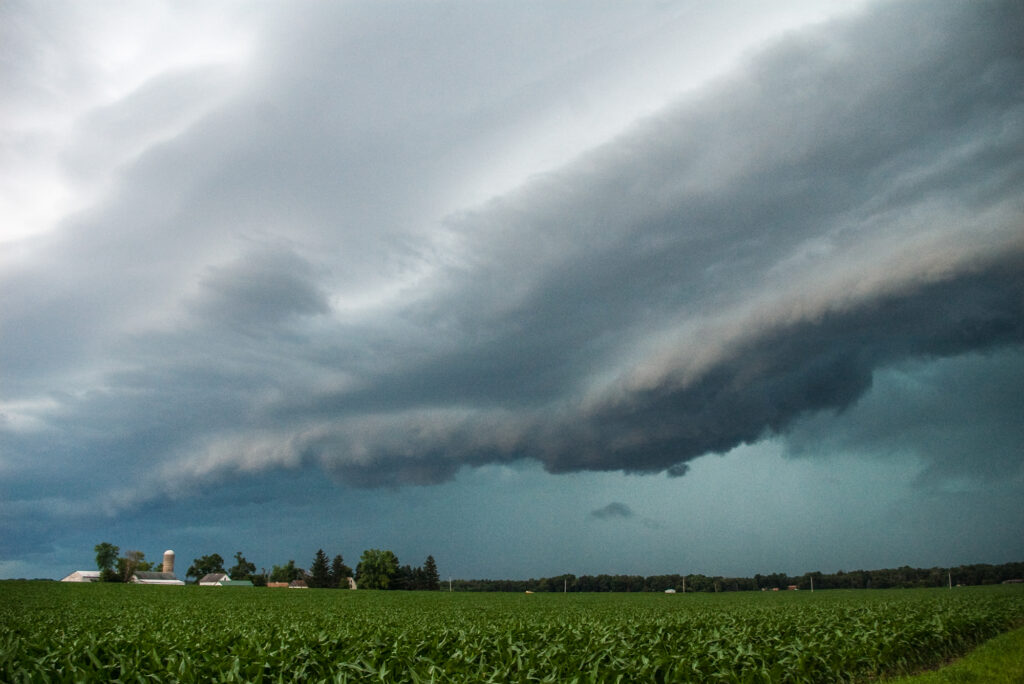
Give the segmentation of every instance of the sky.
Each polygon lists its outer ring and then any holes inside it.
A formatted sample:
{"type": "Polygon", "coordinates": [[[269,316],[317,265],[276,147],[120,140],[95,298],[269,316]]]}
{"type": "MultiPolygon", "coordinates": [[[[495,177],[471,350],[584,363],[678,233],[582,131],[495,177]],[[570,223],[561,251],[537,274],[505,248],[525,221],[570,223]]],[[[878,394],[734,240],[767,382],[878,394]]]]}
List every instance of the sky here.
{"type": "Polygon", "coordinates": [[[388,548],[413,567],[432,554],[443,578],[528,578],[570,573],[753,575],[1024,560],[1024,16],[1024,4],[1010,1],[604,2],[34,2],[0,3],[0,536],[0,578],[59,577],[94,566],[94,545],[106,541],[155,559],[175,549],[179,577],[201,555],[242,553],[259,568],[311,562],[318,548],[355,566],[364,548],[388,548]]]}

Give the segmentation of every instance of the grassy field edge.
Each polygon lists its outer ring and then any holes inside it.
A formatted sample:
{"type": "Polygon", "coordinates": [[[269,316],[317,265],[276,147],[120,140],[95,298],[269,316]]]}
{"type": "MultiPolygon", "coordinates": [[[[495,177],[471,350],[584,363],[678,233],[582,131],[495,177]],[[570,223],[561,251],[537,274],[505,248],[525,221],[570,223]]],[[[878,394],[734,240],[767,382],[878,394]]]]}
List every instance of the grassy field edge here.
{"type": "Polygon", "coordinates": [[[1024,682],[1024,626],[988,640],[962,658],[941,669],[891,680],[885,680],[885,684],[944,684],[978,682],[997,684],[1019,684],[1024,682]]]}

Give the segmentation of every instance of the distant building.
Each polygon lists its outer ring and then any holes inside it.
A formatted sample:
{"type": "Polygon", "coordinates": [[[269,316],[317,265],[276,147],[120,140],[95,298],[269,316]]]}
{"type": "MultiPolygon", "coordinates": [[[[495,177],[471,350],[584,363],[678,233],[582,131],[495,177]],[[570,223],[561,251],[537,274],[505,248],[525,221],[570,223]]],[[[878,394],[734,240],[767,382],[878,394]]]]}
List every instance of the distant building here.
{"type": "Polygon", "coordinates": [[[163,556],[162,571],[166,573],[173,573],[174,571],[175,554],[173,550],[166,550],[163,556]]]}
{"type": "Polygon", "coordinates": [[[199,586],[217,586],[219,582],[229,579],[227,573],[209,573],[200,578],[198,582],[199,586]]]}
{"type": "Polygon", "coordinates": [[[673,588],[669,588],[664,591],[664,593],[669,594],[675,594],[676,592],[677,591],[673,588]]]}
{"type": "Polygon", "coordinates": [[[292,582],[288,584],[288,588],[297,589],[308,589],[308,586],[305,581],[300,579],[297,579],[292,581],[292,582]]]}
{"type": "Polygon", "coordinates": [[[152,585],[184,585],[185,582],[177,579],[173,573],[144,571],[137,571],[132,576],[129,583],[152,585]]]}
{"type": "Polygon", "coordinates": [[[268,582],[266,586],[269,588],[287,588],[290,586],[288,582],[268,582]]]}
{"type": "MultiPolygon", "coordinates": [[[[162,571],[137,571],[133,573],[129,581],[130,583],[156,585],[185,585],[183,581],[177,579],[173,572],[175,555],[173,550],[166,550],[163,556],[162,571]]],[[[87,570],[85,571],[76,571],[61,580],[65,582],[101,582],[101,574],[99,570],[93,571],[87,570]]]]}
{"type": "Polygon", "coordinates": [[[796,585],[788,585],[787,590],[794,591],[798,590],[798,586],[796,585]]]}
{"type": "Polygon", "coordinates": [[[211,573],[202,577],[198,582],[199,586],[237,587],[254,587],[253,583],[248,580],[231,580],[227,574],[221,573],[211,573]]]}

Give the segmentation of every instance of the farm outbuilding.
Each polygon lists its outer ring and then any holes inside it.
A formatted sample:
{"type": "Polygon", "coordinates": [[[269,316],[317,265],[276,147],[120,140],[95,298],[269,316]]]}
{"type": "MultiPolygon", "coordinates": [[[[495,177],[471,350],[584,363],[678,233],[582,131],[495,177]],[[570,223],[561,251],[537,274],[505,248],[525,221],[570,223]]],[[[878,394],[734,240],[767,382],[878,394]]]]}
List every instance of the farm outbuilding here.
{"type": "Polygon", "coordinates": [[[225,573],[209,573],[200,578],[198,582],[199,586],[218,586],[218,583],[228,579],[228,575],[225,573]]]}
{"type": "Polygon", "coordinates": [[[100,571],[80,570],[70,574],[61,580],[63,582],[100,582],[100,571]]]}
{"type": "Polygon", "coordinates": [[[212,573],[206,575],[199,580],[199,586],[235,587],[254,587],[253,583],[248,580],[231,580],[228,575],[221,573],[212,573]]]}
{"type": "Polygon", "coordinates": [[[132,576],[130,582],[135,584],[158,585],[185,585],[184,581],[177,579],[173,573],[169,572],[136,571],[132,576]]]}

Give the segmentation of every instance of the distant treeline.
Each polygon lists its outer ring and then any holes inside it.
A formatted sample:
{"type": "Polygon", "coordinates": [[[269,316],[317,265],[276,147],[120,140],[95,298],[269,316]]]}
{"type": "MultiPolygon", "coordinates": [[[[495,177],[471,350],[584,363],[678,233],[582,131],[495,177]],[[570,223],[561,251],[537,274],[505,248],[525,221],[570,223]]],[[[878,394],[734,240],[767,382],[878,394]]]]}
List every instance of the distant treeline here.
{"type": "Polygon", "coordinates": [[[567,575],[527,580],[451,580],[451,588],[455,591],[508,592],[661,592],[671,589],[690,592],[785,590],[792,586],[803,590],[816,589],[869,589],[935,587],[947,586],[951,581],[953,585],[986,585],[1024,578],[1024,561],[999,565],[977,564],[946,568],[912,568],[908,566],[893,569],[844,571],[833,573],[812,572],[794,576],[778,573],[742,578],[708,576],[700,574],[681,575],[677,574],[647,576],[629,575],[567,575]]]}

